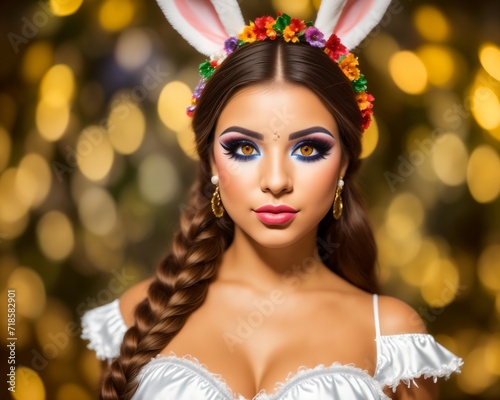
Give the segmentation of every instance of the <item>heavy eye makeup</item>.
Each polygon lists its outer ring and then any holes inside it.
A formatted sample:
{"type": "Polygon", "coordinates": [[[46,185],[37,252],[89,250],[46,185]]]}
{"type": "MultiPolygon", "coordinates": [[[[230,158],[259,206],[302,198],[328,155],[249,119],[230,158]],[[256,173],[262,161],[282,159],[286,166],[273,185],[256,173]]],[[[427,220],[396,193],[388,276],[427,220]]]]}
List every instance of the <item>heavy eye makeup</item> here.
{"type": "Polygon", "coordinates": [[[292,155],[296,158],[301,161],[308,162],[312,162],[320,160],[325,158],[329,155],[333,145],[331,141],[316,137],[309,137],[295,144],[292,151],[292,155]]]}

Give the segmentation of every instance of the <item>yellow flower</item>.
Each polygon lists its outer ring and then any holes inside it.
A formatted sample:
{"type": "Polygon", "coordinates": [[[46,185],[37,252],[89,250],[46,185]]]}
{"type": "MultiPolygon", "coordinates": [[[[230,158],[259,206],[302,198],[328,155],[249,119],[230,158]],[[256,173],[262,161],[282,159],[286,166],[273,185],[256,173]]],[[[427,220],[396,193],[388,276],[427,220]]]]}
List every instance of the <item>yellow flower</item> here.
{"type": "Polygon", "coordinates": [[[358,103],[359,109],[362,111],[369,107],[371,104],[371,103],[368,98],[368,96],[366,92],[356,93],[356,99],[358,103]]]}
{"type": "Polygon", "coordinates": [[[283,38],[284,38],[286,42],[292,41],[292,43],[296,43],[299,39],[296,35],[295,31],[294,31],[288,26],[284,29],[283,34],[283,38]]]}
{"type": "Polygon", "coordinates": [[[339,64],[339,66],[347,77],[352,81],[355,80],[359,79],[360,75],[360,70],[356,67],[360,64],[359,63],[356,57],[351,53],[349,53],[339,64]]]}
{"type": "Polygon", "coordinates": [[[251,21],[250,25],[245,26],[245,27],[242,33],[238,35],[238,39],[243,41],[247,43],[253,43],[256,39],[256,34],[254,30],[254,23],[252,22],[251,21]]]}

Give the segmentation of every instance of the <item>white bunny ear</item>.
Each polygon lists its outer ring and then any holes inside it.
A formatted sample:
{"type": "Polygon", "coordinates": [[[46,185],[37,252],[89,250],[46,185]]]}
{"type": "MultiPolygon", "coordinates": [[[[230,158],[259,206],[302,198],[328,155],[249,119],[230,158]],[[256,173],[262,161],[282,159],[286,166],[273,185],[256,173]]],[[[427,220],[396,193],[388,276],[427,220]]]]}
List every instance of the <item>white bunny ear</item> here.
{"type": "Polygon", "coordinates": [[[230,36],[234,36],[241,32],[245,25],[237,0],[157,0],[158,4],[173,27],[197,50],[206,56],[210,56],[223,49],[224,43],[230,36]]]}
{"type": "Polygon", "coordinates": [[[323,0],[318,12],[315,26],[328,38],[333,32],[339,37],[344,45],[350,50],[354,49],[371,31],[381,20],[392,0],[323,0]]]}

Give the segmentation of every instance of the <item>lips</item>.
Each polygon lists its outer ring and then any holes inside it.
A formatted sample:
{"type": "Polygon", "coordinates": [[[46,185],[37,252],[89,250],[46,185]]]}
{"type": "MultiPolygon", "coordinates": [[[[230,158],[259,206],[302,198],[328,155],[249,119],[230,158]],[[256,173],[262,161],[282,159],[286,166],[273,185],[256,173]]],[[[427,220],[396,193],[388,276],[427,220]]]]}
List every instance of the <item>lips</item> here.
{"type": "Polygon", "coordinates": [[[293,220],[297,214],[298,210],[286,205],[265,205],[254,210],[258,219],[262,222],[267,225],[283,225],[293,220]]]}

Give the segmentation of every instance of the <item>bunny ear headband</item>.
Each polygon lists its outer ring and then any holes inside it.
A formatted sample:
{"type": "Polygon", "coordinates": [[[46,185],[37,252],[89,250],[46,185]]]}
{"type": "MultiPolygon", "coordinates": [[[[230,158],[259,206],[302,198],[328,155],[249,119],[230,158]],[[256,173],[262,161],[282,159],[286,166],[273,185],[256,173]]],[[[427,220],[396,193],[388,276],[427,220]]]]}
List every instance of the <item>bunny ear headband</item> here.
{"type": "Polygon", "coordinates": [[[199,52],[210,58],[199,66],[201,79],[193,94],[191,106],[187,110],[188,115],[192,115],[206,82],[225,57],[237,48],[252,42],[280,38],[292,43],[301,42],[324,50],[334,62],[336,62],[351,82],[356,93],[356,97],[363,120],[361,129],[365,130],[371,122],[373,96],[366,92],[366,80],[359,70],[357,58],[349,51],[357,46],[381,20],[391,0],[322,0],[315,23],[302,21],[281,13],[276,19],[269,16],[260,17],[246,26],[237,0],[156,0],[173,27],[199,52]]]}

